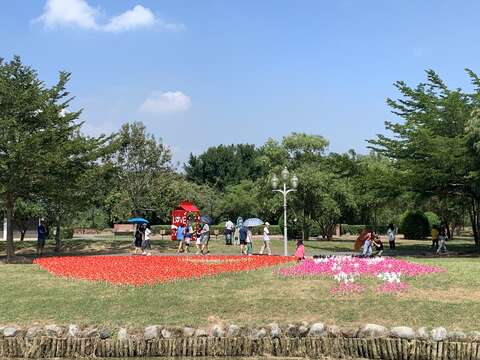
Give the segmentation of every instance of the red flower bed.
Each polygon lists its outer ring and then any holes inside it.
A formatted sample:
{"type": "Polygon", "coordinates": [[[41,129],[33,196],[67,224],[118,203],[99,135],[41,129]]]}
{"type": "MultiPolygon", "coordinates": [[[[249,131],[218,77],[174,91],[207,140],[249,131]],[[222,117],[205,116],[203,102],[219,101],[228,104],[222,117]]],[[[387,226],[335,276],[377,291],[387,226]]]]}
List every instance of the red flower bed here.
{"type": "Polygon", "coordinates": [[[104,281],[116,284],[127,284],[136,285],[162,283],[174,280],[196,278],[227,272],[236,272],[247,271],[293,261],[293,257],[273,256],[251,256],[247,257],[235,256],[89,256],[85,257],[57,257],[36,259],[34,262],[44,269],[55,275],[69,278],[98,281],[104,281]]]}

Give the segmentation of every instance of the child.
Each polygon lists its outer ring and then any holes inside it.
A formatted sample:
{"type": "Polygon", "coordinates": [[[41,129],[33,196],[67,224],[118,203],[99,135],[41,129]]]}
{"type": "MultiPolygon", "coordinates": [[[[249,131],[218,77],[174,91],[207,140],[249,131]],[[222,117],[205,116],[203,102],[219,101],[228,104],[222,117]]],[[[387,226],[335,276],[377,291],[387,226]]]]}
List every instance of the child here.
{"type": "Polygon", "coordinates": [[[246,241],[247,249],[246,251],[249,256],[253,255],[253,241],[251,228],[248,228],[246,241]]]}
{"type": "Polygon", "coordinates": [[[185,233],[184,232],[185,228],[184,228],[181,223],[177,228],[177,233],[176,238],[178,242],[178,246],[177,253],[180,253],[184,251],[184,237],[185,233]]]}
{"type": "Polygon", "coordinates": [[[305,259],[305,248],[302,240],[298,240],[296,246],[295,256],[299,262],[305,259]]]}
{"type": "Polygon", "coordinates": [[[382,256],[383,250],[383,244],[381,240],[378,236],[374,236],[372,242],[373,246],[375,250],[375,255],[378,256],[382,256]]]}

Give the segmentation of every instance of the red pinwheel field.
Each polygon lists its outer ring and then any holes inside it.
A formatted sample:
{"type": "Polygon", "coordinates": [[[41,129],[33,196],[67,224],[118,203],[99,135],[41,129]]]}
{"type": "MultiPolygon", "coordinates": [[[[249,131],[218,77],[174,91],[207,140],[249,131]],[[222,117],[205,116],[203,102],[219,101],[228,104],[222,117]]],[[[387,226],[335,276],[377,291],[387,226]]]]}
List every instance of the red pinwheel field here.
{"type": "Polygon", "coordinates": [[[35,263],[52,274],[63,277],[77,279],[108,282],[113,284],[150,285],[184,279],[199,278],[227,272],[238,272],[254,270],[259,268],[277,265],[293,261],[293,257],[273,256],[251,256],[247,257],[235,256],[86,256],[84,257],[57,257],[36,259],[35,263]]]}

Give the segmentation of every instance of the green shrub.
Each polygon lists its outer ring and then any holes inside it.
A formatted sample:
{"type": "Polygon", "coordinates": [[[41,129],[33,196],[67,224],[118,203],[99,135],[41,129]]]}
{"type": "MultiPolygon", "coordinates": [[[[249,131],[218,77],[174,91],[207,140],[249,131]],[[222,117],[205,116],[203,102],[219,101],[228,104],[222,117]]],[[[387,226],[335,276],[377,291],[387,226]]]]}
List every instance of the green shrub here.
{"type": "Polygon", "coordinates": [[[430,228],[429,221],[426,215],[421,211],[408,211],[402,215],[401,220],[399,231],[401,233],[404,235],[405,239],[423,239],[428,236],[430,232],[430,228]]]}
{"type": "Polygon", "coordinates": [[[432,212],[428,211],[430,212],[425,212],[425,216],[426,216],[429,222],[429,225],[430,229],[435,225],[440,225],[441,222],[439,217],[436,213],[432,212]]]}

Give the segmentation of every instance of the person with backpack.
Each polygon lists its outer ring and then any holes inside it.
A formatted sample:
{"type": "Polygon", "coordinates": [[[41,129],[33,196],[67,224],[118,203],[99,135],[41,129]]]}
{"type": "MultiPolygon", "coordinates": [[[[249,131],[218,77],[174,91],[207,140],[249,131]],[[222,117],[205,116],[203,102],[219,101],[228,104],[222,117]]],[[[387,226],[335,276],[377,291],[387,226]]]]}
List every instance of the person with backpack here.
{"type": "Polygon", "coordinates": [[[232,241],[233,233],[235,226],[233,222],[229,219],[228,220],[225,224],[225,229],[224,233],[225,237],[225,245],[232,245],[232,241]]]}

